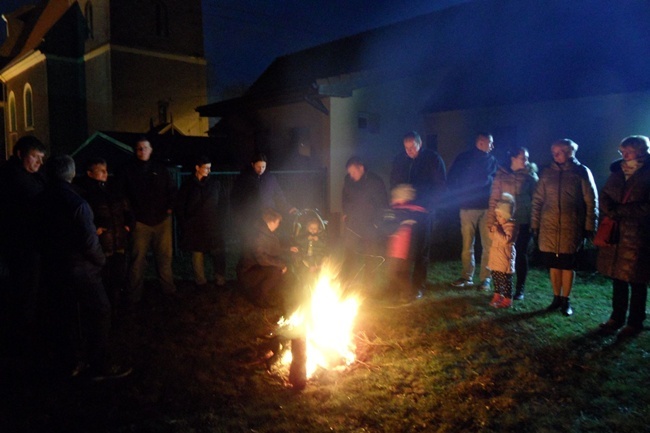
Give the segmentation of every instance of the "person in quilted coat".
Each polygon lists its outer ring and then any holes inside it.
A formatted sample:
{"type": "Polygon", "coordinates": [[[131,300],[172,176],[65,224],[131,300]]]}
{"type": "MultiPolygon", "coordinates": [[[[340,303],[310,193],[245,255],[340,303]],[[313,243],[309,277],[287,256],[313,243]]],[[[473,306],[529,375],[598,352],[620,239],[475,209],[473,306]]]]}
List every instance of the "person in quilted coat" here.
{"type": "Polygon", "coordinates": [[[577,260],[577,253],[583,244],[585,238],[592,238],[597,225],[598,207],[598,196],[593,177],[589,168],[579,162],[575,156],[578,146],[575,142],[569,139],[561,139],[554,142],[551,146],[553,161],[541,171],[540,178],[533,196],[532,206],[531,229],[537,240],[542,259],[548,268],[554,297],[547,311],[560,309],[565,316],[574,314],[570,302],[570,295],[573,285],[577,260]]]}
{"type": "Polygon", "coordinates": [[[519,231],[514,245],[517,251],[515,268],[516,278],[515,292],[513,299],[521,301],[524,297],[524,289],[529,267],[527,250],[531,239],[530,224],[532,205],[532,197],[538,180],[536,164],[529,162],[529,153],[526,147],[516,147],[508,152],[509,160],[509,165],[503,165],[499,167],[492,186],[487,217],[487,225],[492,231],[496,230],[496,206],[503,193],[508,193],[513,196],[516,204],[514,218],[519,231]]]}
{"type": "Polygon", "coordinates": [[[598,249],[597,269],[600,273],[611,278],[613,282],[612,311],[609,320],[601,324],[602,333],[612,334],[622,327],[618,335],[624,337],[636,335],[643,329],[647,296],[647,289],[650,276],[650,145],[648,137],[638,135],[625,138],[620,144],[619,151],[623,158],[612,163],[610,167],[611,173],[601,192],[600,210],[602,214],[612,218],[618,223],[618,242],[598,249]]]}

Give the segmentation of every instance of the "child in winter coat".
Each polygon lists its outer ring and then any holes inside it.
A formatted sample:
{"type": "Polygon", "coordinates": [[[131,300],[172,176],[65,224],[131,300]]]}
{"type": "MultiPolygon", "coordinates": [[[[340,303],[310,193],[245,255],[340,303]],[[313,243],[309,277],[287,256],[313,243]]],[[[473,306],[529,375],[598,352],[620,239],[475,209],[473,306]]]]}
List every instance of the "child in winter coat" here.
{"type": "Polygon", "coordinates": [[[382,231],[388,234],[387,245],[387,272],[389,286],[388,293],[396,297],[402,302],[409,302],[419,298],[418,287],[413,286],[413,272],[415,256],[415,252],[422,250],[418,242],[423,242],[424,238],[421,231],[426,229],[427,213],[426,209],[413,203],[415,196],[415,189],[410,184],[400,184],[391,191],[391,207],[385,212],[382,223],[382,231]]]}
{"type": "Polygon", "coordinates": [[[326,234],[321,228],[320,222],[316,219],[310,219],[307,224],[307,230],[304,234],[297,236],[296,241],[300,263],[311,273],[315,272],[319,270],[327,253],[327,243],[326,234]]]}
{"type": "Polygon", "coordinates": [[[494,283],[494,295],[490,303],[490,305],[496,308],[508,308],[512,306],[513,275],[515,271],[515,262],[516,256],[515,241],[517,237],[517,226],[513,217],[515,205],[514,197],[508,193],[503,193],[495,208],[496,220],[495,224],[490,228],[490,237],[492,241],[489,256],[488,269],[490,269],[494,283]]]}

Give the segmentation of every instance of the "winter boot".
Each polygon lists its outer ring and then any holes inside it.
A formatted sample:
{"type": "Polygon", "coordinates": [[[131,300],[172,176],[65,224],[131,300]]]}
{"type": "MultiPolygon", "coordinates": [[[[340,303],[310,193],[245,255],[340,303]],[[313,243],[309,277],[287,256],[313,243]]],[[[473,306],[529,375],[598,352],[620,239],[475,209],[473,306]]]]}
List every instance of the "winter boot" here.
{"type": "Polygon", "coordinates": [[[562,314],[566,316],[570,316],[573,314],[573,310],[570,304],[569,299],[568,297],[561,297],[561,308],[562,314]]]}
{"type": "Polygon", "coordinates": [[[560,308],[562,303],[561,298],[560,296],[555,295],[551,304],[547,307],[547,311],[554,311],[560,308]]]}
{"type": "Polygon", "coordinates": [[[517,287],[515,293],[513,297],[514,300],[523,300],[524,298],[524,287],[517,287]]]}
{"type": "Polygon", "coordinates": [[[489,304],[490,306],[495,307],[502,301],[503,297],[502,295],[498,293],[494,293],[493,297],[489,304]]]}

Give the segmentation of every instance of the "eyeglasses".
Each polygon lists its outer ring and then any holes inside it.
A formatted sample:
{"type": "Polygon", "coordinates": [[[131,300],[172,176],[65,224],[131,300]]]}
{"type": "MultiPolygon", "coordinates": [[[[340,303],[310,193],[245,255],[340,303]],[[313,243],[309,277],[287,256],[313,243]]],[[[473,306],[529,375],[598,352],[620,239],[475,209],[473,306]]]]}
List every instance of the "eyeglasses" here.
{"type": "Polygon", "coordinates": [[[618,152],[620,155],[624,157],[629,156],[636,156],[636,151],[633,149],[619,149],[618,152]]]}

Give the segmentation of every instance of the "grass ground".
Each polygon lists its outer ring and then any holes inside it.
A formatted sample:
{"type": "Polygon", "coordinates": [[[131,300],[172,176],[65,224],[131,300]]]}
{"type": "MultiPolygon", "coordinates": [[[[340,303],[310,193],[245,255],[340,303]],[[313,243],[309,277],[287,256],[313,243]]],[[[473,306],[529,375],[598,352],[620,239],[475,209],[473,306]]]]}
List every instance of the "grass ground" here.
{"type": "Polygon", "coordinates": [[[369,300],[362,305],[356,324],[357,362],[343,371],[318,371],[301,393],[287,385],[287,369],[255,362],[260,340],[256,337],[267,331],[275,319],[272,312],[256,310],[234,292],[232,284],[225,290],[195,291],[190,283],[179,283],[181,297],[169,300],[156,292],[149,293],[145,305],[133,320],[118,319],[113,335],[115,358],[133,363],[135,372],[129,377],[115,382],[92,384],[35,375],[22,364],[7,361],[3,368],[0,431],[7,432],[312,432],[646,432],[650,408],[649,332],[625,341],[598,335],[594,330],[609,314],[610,282],[590,272],[579,272],[572,298],[576,313],[571,317],[543,311],[552,299],[546,271],[532,269],[525,300],[508,310],[494,310],[487,305],[491,295],[468,289],[452,289],[447,284],[459,275],[460,262],[434,263],[429,274],[430,286],[422,300],[400,307],[369,300]]]}

